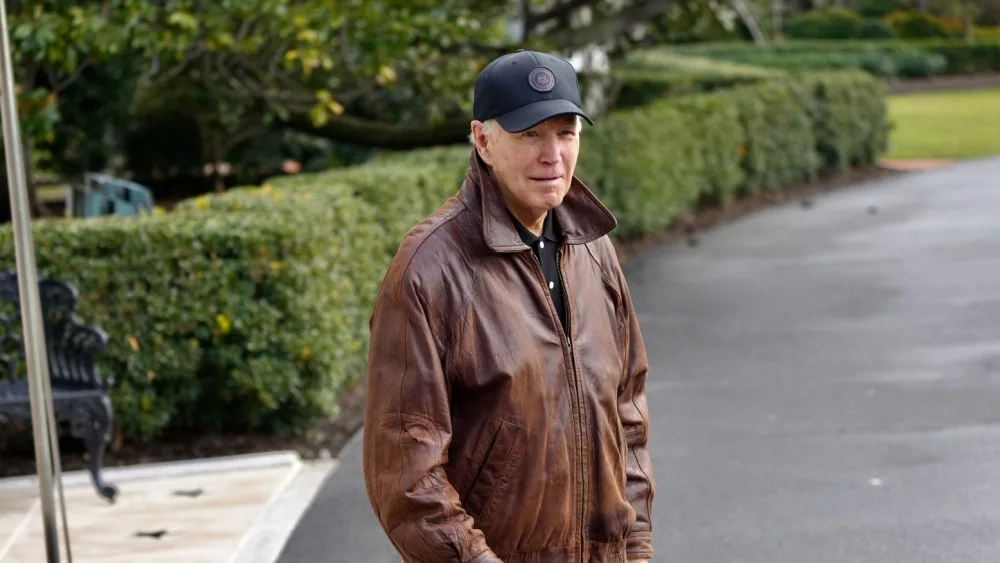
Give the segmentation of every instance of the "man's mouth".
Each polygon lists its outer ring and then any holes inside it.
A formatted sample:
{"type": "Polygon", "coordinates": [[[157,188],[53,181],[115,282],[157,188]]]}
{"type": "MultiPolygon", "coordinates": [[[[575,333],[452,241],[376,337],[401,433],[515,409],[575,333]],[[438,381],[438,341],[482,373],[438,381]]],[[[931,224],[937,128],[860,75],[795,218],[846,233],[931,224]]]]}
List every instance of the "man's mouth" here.
{"type": "Polygon", "coordinates": [[[544,177],[532,177],[531,179],[535,181],[542,182],[550,182],[558,180],[562,178],[561,176],[546,176],[544,177]]]}

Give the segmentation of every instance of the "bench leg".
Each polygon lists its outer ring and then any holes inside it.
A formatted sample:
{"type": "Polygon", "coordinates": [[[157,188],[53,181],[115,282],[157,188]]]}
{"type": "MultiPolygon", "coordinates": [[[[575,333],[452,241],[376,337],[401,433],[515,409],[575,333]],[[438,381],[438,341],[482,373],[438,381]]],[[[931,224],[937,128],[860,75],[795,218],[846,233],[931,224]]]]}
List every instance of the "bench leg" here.
{"type": "Polygon", "coordinates": [[[106,447],[109,441],[112,421],[112,411],[110,402],[107,397],[96,397],[73,403],[70,422],[71,432],[74,436],[83,440],[88,451],[89,457],[89,470],[92,482],[99,495],[111,503],[115,501],[118,491],[115,486],[104,482],[101,476],[101,471],[106,447]]]}

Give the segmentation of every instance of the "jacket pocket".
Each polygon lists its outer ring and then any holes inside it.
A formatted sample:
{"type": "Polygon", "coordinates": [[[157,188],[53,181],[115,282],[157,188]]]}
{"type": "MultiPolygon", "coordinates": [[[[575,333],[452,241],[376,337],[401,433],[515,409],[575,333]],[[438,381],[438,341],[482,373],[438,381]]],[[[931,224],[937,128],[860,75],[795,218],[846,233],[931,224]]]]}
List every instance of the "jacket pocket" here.
{"type": "Polygon", "coordinates": [[[513,466],[516,465],[520,450],[518,446],[521,429],[518,425],[501,420],[493,434],[475,474],[461,502],[464,509],[473,517],[486,517],[492,501],[505,487],[513,466]]]}

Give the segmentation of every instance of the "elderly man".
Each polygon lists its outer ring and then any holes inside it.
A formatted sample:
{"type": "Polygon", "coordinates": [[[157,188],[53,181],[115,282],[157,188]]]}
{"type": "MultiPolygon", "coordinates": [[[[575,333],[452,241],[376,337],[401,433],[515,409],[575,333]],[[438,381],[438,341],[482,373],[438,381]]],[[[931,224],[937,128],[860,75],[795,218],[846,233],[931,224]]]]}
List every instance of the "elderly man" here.
{"type": "Polygon", "coordinates": [[[480,73],[475,86],[470,168],[458,194],[408,232],[383,281],[372,316],[364,436],[364,473],[370,502],[383,528],[405,562],[504,563],[617,563],[648,560],[653,554],[651,516],[655,485],[647,446],[646,354],[628,288],[608,234],[616,225],[615,217],[574,175],[580,144],[580,118],[591,121],[582,110],[576,72],[566,60],[547,54],[523,50],[497,58],[480,73]]]}

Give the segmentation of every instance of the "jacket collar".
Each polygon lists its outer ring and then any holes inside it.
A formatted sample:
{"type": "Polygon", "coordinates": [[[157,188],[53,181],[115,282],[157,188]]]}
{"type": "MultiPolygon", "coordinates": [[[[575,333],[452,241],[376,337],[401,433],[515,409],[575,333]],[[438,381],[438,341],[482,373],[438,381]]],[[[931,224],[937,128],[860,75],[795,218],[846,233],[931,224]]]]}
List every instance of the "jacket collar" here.
{"type": "MultiPolygon", "coordinates": [[[[470,159],[470,166],[458,196],[465,206],[481,218],[485,243],[495,252],[513,252],[530,249],[522,240],[503,202],[499,187],[492,177],[487,166],[473,147],[470,159]]],[[[561,232],[563,244],[586,244],[611,232],[618,225],[615,217],[575,175],[570,188],[561,205],[553,210],[561,232]]]]}

